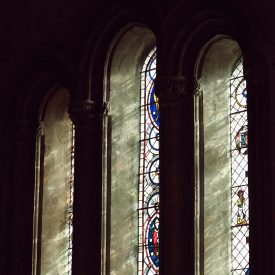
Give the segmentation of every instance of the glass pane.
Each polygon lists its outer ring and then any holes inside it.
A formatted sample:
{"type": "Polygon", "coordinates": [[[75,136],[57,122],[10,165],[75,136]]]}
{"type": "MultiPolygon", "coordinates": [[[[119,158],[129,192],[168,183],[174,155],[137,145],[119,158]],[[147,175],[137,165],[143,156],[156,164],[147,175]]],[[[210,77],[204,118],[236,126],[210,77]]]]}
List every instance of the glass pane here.
{"type": "Polygon", "coordinates": [[[160,120],[158,99],[155,93],[154,86],[154,80],[156,76],[156,51],[155,49],[150,52],[145,61],[141,74],[141,117],[140,130],[141,134],[140,147],[140,163],[139,186],[139,238],[138,261],[138,274],[154,275],[159,273],[159,130],[160,120]]]}
{"type": "Polygon", "coordinates": [[[230,81],[230,117],[231,147],[231,204],[232,214],[231,218],[232,238],[231,248],[232,250],[232,274],[238,274],[243,275],[247,274],[249,267],[249,206],[248,175],[248,132],[247,109],[247,98],[246,83],[243,77],[243,60],[241,57],[234,67],[230,81]]]}

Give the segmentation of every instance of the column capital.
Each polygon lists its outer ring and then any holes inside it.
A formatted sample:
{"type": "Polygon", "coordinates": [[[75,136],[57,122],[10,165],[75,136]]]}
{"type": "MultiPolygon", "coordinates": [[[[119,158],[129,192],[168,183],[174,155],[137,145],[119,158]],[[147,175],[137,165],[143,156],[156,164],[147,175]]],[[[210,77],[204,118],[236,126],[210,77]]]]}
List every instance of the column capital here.
{"type": "Polygon", "coordinates": [[[189,78],[182,76],[165,76],[163,77],[157,77],[155,81],[156,93],[160,101],[177,101],[185,97],[186,96],[195,94],[198,88],[198,84],[196,80],[191,78],[189,78]]]}
{"type": "Polygon", "coordinates": [[[84,125],[89,124],[89,122],[95,118],[101,116],[106,112],[108,108],[108,104],[105,102],[101,103],[89,100],[82,100],[84,101],[72,102],[69,106],[69,113],[70,117],[75,125],[84,125]]]}

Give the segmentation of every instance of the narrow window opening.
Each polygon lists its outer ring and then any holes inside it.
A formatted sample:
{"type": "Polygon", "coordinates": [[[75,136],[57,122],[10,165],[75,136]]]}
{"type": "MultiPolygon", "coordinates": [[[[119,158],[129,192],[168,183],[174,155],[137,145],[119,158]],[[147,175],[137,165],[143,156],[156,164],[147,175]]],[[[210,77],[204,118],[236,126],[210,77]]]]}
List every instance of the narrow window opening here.
{"type": "Polygon", "coordinates": [[[35,198],[34,221],[33,263],[33,275],[60,274],[71,274],[72,270],[72,233],[74,178],[74,128],[67,111],[69,100],[69,92],[61,88],[51,91],[48,95],[42,107],[40,121],[40,130],[37,136],[36,173],[36,187],[35,198]]]}
{"type": "Polygon", "coordinates": [[[72,122],[71,125],[71,148],[70,169],[70,196],[68,206],[68,239],[69,243],[68,252],[68,275],[72,274],[72,265],[73,235],[73,212],[74,192],[74,170],[75,150],[75,128],[72,122]]]}
{"type": "Polygon", "coordinates": [[[197,257],[196,274],[205,275],[217,275],[221,274],[244,275],[249,271],[249,220],[248,209],[249,205],[248,182],[248,141],[247,100],[246,84],[243,77],[242,61],[240,48],[235,41],[227,37],[217,36],[210,41],[202,50],[197,70],[201,90],[196,98],[196,149],[196,190],[196,253],[197,257]]]}
{"type": "Polygon", "coordinates": [[[144,274],[152,275],[159,274],[159,171],[159,129],[160,121],[159,104],[158,99],[155,93],[154,82],[156,75],[156,49],[153,49],[147,57],[144,63],[141,74],[141,91],[140,114],[141,118],[140,127],[140,163],[139,186],[139,218],[139,233],[138,231],[139,239],[138,268],[138,274],[142,275],[144,274]]]}
{"type": "MultiPolygon", "coordinates": [[[[149,202],[149,192],[145,200],[145,193],[153,190],[158,191],[158,157],[153,150],[158,151],[158,137],[155,124],[158,120],[158,103],[153,92],[153,86],[155,74],[155,49],[155,38],[153,33],[149,30],[140,26],[127,26],[121,33],[120,37],[114,41],[110,47],[106,68],[105,99],[109,102],[108,116],[104,119],[104,139],[104,150],[105,154],[104,163],[103,202],[103,215],[102,230],[103,234],[102,249],[102,274],[156,274],[151,267],[155,264],[154,269],[158,269],[158,247],[155,228],[150,228],[149,218],[158,210],[158,200],[156,196],[149,202]],[[155,237],[153,241],[148,238],[149,231],[155,237]],[[144,216],[150,213],[148,219],[144,216]],[[151,206],[147,210],[148,202],[151,206]],[[148,92],[152,92],[150,98],[148,92]],[[151,107],[152,113],[148,113],[151,107]],[[152,257],[147,253],[153,253],[152,257]]],[[[156,215],[155,225],[158,226],[158,216],[156,215]]]]}
{"type": "Polygon", "coordinates": [[[231,176],[231,187],[232,227],[232,239],[231,243],[232,255],[232,275],[243,274],[249,270],[249,210],[248,175],[248,131],[247,108],[247,97],[246,82],[243,77],[243,58],[241,57],[236,63],[233,69],[231,79],[229,80],[230,86],[230,129],[231,176]]]}

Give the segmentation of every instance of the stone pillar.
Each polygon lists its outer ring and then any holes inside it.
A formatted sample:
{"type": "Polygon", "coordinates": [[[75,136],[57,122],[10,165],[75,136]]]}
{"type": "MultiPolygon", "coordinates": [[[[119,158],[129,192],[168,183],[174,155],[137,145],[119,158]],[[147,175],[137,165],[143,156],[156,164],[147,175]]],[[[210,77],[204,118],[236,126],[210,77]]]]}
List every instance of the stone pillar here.
{"type": "Polygon", "coordinates": [[[273,274],[272,269],[272,240],[274,233],[272,229],[272,224],[275,224],[272,215],[272,195],[271,164],[270,146],[272,142],[270,134],[270,109],[269,105],[270,99],[270,91],[268,81],[268,67],[263,54],[260,50],[253,48],[244,53],[244,76],[247,82],[248,102],[249,147],[248,164],[249,189],[250,205],[250,235],[249,239],[250,249],[250,263],[252,274],[273,274]]]}
{"type": "Polygon", "coordinates": [[[11,166],[7,172],[10,173],[7,178],[11,185],[11,224],[9,238],[10,238],[9,269],[9,274],[14,275],[22,274],[23,275],[30,275],[32,272],[32,255],[33,233],[33,221],[34,199],[35,173],[35,158],[36,138],[37,124],[27,121],[19,121],[14,123],[9,127],[7,143],[10,143],[11,166]]]}
{"type": "Polygon", "coordinates": [[[194,91],[194,81],[183,77],[160,77],[156,79],[156,92],[159,98],[160,104],[161,121],[160,130],[160,275],[183,274],[194,274],[194,202],[194,101],[193,97],[194,91]]]}
{"type": "Polygon", "coordinates": [[[72,275],[85,275],[90,274],[99,275],[101,272],[101,225],[102,203],[102,120],[105,106],[96,103],[88,100],[71,104],[69,112],[72,120],[75,126],[75,169],[74,190],[73,221],[73,254],[72,275]]]}

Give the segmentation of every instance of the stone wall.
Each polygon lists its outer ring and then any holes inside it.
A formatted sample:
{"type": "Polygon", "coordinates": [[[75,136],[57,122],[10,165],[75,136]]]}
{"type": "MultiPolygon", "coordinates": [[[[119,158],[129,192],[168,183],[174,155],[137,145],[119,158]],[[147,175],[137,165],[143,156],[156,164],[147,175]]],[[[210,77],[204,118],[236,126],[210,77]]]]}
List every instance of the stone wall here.
{"type": "Polygon", "coordinates": [[[110,187],[110,195],[107,199],[110,207],[109,211],[110,223],[110,243],[106,245],[109,252],[109,264],[110,274],[114,275],[127,274],[136,274],[137,270],[138,230],[138,185],[140,138],[140,73],[144,56],[154,45],[154,38],[151,32],[139,27],[134,27],[127,31],[120,40],[115,49],[111,65],[110,76],[110,92],[109,99],[110,103],[109,132],[109,152],[112,157],[108,160],[111,173],[109,185],[110,187]]]}
{"type": "Polygon", "coordinates": [[[68,266],[68,248],[69,244],[68,233],[68,208],[70,205],[70,180],[71,162],[70,158],[71,150],[71,123],[67,111],[69,100],[69,93],[65,90],[61,89],[54,92],[47,103],[44,118],[43,134],[45,141],[45,148],[43,169],[42,188],[42,199],[40,213],[42,215],[41,240],[41,275],[67,274],[68,266]]]}
{"type": "Polygon", "coordinates": [[[200,82],[202,94],[201,98],[202,102],[200,113],[202,111],[202,122],[199,131],[203,131],[202,139],[200,143],[203,151],[204,158],[201,164],[203,168],[203,179],[201,183],[201,198],[202,200],[200,212],[203,217],[203,223],[200,231],[196,234],[203,234],[203,240],[201,245],[203,248],[202,256],[203,274],[208,275],[230,274],[231,262],[231,175],[230,146],[229,94],[229,80],[233,66],[237,58],[241,55],[240,50],[236,42],[227,38],[217,38],[217,39],[206,51],[205,49],[200,82]]]}

